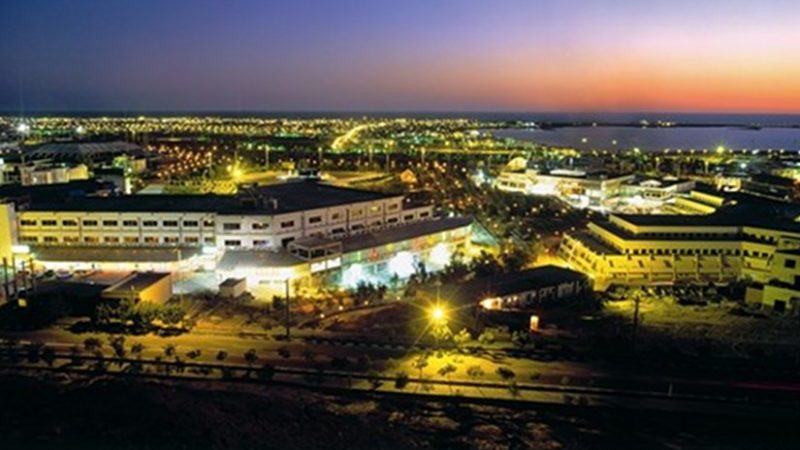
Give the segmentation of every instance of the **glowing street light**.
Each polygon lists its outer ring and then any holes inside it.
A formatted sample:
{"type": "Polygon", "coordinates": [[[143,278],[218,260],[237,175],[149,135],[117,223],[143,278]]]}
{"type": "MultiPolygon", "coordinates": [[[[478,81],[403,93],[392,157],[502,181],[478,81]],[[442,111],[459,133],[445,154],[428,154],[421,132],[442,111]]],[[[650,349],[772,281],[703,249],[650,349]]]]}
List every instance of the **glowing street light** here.
{"type": "Polygon", "coordinates": [[[445,320],[445,312],[443,308],[441,306],[437,305],[431,311],[431,319],[433,322],[440,323],[445,320]]]}

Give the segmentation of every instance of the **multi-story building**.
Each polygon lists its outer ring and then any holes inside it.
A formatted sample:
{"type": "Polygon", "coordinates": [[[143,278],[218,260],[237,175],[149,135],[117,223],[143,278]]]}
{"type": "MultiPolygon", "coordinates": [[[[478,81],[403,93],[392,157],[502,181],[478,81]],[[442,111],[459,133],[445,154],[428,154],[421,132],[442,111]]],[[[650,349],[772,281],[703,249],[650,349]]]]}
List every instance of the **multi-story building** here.
{"type": "Polygon", "coordinates": [[[546,172],[541,172],[536,169],[528,168],[523,171],[503,171],[494,183],[498,189],[513,192],[518,192],[527,194],[555,196],[577,207],[600,209],[604,207],[606,201],[619,196],[624,185],[632,183],[635,179],[634,174],[613,174],[603,171],[556,169],[546,172]]]}
{"type": "MultiPolygon", "coordinates": [[[[800,223],[795,220],[800,214],[797,205],[766,201],[739,194],[735,199],[719,203],[720,207],[710,214],[686,215],[610,215],[607,220],[590,222],[587,229],[565,235],[559,250],[560,254],[571,266],[592,276],[596,286],[603,287],[612,284],[638,285],[683,282],[727,282],[735,280],[746,280],[769,285],[775,278],[775,264],[780,265],[781,255],[790,254],[800,249],[800,223]]],[[[793,286],[800,300],[800,284],[793,286]]],[[[706,193],[698,193],[696,198],[714,196],[706,193]]],[[[794,277],[781,277],[794,283],[794,277]]]]}
{"type": "MultiPolygon", "coordinates": [[[[247,188],[237,195],[169,195],[71,196],[10,204],[2,211],[9,226],[5,233],[13,243],[27,246],[37,261],[46,266],[65,268],[85,267],[118,269],[183,270],[195,267],[213,268],[222,261],[220,269],[234,276],[239,269],[250,271],[255,281],[286,279],[286,267],[292,268],[293,274],[315,273],[331,269],[345,270],[360,259],[360,252],[380,253],[379,261],[389,261],[405,249],[407,241],[417,242],[417,252],[407,262],[417,263],[439,243],[446,245],[448,254],[464,240],[448,240],[454,230],[467,236],[470,219],[436,219],[431,205],[412,205],[402,196],[338,187],[313,181],[298,181],[269,186],[247,188]]],[[[409,275],[397,269],[394,274],[409,275]]]]}

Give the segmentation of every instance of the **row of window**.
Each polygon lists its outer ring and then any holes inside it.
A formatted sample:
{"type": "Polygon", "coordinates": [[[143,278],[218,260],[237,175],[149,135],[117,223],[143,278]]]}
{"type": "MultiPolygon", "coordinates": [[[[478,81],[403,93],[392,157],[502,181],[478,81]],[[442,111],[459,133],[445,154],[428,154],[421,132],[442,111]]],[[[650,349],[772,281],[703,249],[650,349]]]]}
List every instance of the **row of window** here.
{"type": "MultiPolygon", "coordinates": [[[[236,239],[224,240],[224,245],[227,247],[241,247],[243,244],[241,240],[236,239]]],[[[252,240],[252,247],[266,247],[270,246],[269,241],[265,240],[252,240]]]]}
{"type": "Polygon", "coordinates": [[[638,249],[626,250],[625,253],[632,255],[720,255],[747,256],[765,258],[769,258],[769,254],[770,253],[735,249],[668,249],[638,249]]]}
{"type": "MultiPolygon", "coordinates": [[[[162,220],[161,226],[167,228],[176,228],[180,225],[185,228],[195,228],[200,225],[200,221],[190,220],[185,220],[181,222],[174,220],[162,220]]],[[[120,221],[116,220],[103,220],[85,219],[80,222],[84,227],[96,227],[101,225],[104,227],[116,227],[120,225],[120,221]]],[[[53,219],[43,219],[39,221],[32,219],[20,219],[20,226],[36,226],[39,224],[43,227],[53,227],[58,226],[58,221],[53,219]]],[[[241,230],[241,223],[223,223],[223,229],[227,231],[236,231],[241,230]]],[[[261,231],[269,229],[269,223],[258,222],[252,224],[252,230],[261,231]]],[[[73,219],[63,219],[60,226],[67,227],[77,227],[79,222],[73,219]]],[[[139,227],[140,220],[122,220],[121,222],[123,227],[139,227]]],[[[141,227],[158,227],[160,223],[156,220],[142,220],[141,227]]],[[[295,227],[295,220],[280,222],[280,228],[284,229],[295,227]]],[[[309,223],[313,224],[322,223],[322,216],[309,217],[309,223]]],[[[214,221],[210,220],[202,221],[203,227],[214,227],[214,221]]],[[[404,220],[409,221],[414,219],[414,215],[405,215],[404,220]]],[[[420,213],[420,218],[426,218],[430,214],[427,212],[420,213]]],[[[387,220],[387,223],[396,223],[396,219],[392,218],[387,220]]],[[[337,220],[338,213],[333,215],[333,219],[337,220]]]]}
{"type": "MultiPolygon", "coordinates": [[[[160,226],[168,228],[177,228],[180,224],[185,228],[196,228],[200,225],[200,221],[186,220],[180,222],[176,220],[163,220],[160,226]]],[[[100,221],[91,219],[85,219],[80,222],[85,227],[96,227],[101,225],[104,227],[118,227],[121,221],[115,220],[104,220],[100,221]]],[[[21,226],[36,226],[38,222],[43,227],[51,227],[58,226],[58,221],[51,219],[44,219],[40,221],[28,219],[23,219],[19,221],[21,226]]],[[[61,226],[66,227],[78,227],[78,221],[71,219],[61,220],[61,226]]],[[[159,222],[155,220],[141,220],[141,226],[146,227],[159,227],[159,222]]],[[[123,220],[121,222],[123,227],[138,227],[140,223],[138,220],[123,220]]],[[[214,221],[208,220],[202,221],[203,227],[214,227],[214,221]]]]}
{"type": "MultiPolygon", "coordinates": [[[[101,238],[96,236],[85,236],[82,240],[77,236],[64,236],[60,239],[56,236],[41,236],[41,242],[49,244],[64,243],[78,243],[97,244],[101,243],[110,244],[138,244],[142,243],[149,244],[176,244],[183,243],[192,245],[201,243],[201,239],[195,236],[187,236],[182,239],[174,236],[161,237],[155,236],[146,236],[140,239],[138,236],[126,236],[122,237],[116,236],[106,236],[101,238]]],[[[20,236],[20,242],[27,243],[40,243],[39,236],[20,236]]],[[[215,238],[211,237],[207,237],[202,240],[203,244],[211,245],[215,245],[215,238]]]]}

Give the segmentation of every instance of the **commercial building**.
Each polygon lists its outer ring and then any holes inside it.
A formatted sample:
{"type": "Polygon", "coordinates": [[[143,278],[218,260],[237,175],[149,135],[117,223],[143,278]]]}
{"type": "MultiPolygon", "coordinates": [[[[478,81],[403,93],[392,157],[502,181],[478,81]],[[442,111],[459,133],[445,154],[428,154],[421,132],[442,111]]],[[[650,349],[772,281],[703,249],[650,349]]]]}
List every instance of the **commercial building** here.
{"type": "MultiPolygon", "coordinates": [[[[608,219],[591,222],[586,230],[565,234],[558,253],[574,268],[589,274],[599,288],[614,284],[634,285],[684,283],[725,283],[735,280],[746,280],[770,286],[776,278],[794,283],[793,272],[786,274],[780,263],[800,247],[800,208],[796,205],[756,198],[745,194],[729,194],[730,198],[716,197],[709,193],[697,192],[690,201],[714,209],[710,214],[682,215],[637,215],[611,214],[608,219]],[[719,207],[708,204],[713,200],[719,207]]],[[[800,285],[792,284],[796,294],[800,299],[800,285]]],[[[772,306],[767,295],[760,302],[772,306]]]]}
{"type": "Polygon", "coordinates": [[[347,269],[383,275],[381,261],[387,261],[389,273],[402,277],[410,275],[408,267],[428,259],[440,262],[468,240],[470,220],[461,218],[443,219],[434,218],[432,205],[414,205],[401,196],[333,186],[309,180],[243,189],[238,195],[69,195],[29,198],[24,201],[7,200],[5,209],[0,212],[0,225],[5,220],[9,225],[4,231],[10,243],[25,245],[42,265],[71,269],[91,267],[100,269],[181,271],[218,268],[223,276],[247,277],[249,283],[277,282],[319,273],[343,272],[339,278],[348,279],[347,269]]]}

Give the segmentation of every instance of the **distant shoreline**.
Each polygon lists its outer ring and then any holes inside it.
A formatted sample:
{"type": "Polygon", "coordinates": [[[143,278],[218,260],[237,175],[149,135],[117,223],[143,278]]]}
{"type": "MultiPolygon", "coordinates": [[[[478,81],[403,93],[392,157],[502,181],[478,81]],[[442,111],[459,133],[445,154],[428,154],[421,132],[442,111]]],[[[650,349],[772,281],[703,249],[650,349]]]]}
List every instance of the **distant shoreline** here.
{"type": "Polygon", "coordinates": [[[375,118],[464,119],[495,123],[512,128],[523,127],[532,123],[545,128],[580,127],[641,127],[644,120],[648,127],[668,128],[663,124],[670,123],[669,128],[682,127],[755,127],[800,128],[800,114],[697,113],[685,113],[633,112],[629,113],[601,112],[576,113],[572,112],[452,111],[352,111],[299,110],[245,111],[211,110],[73,110],[40,110],[20,111],[11,109],[0,112],[0,117],[12,118],[25,117],[31,118],[66,117],[86,118],[105,117],[129,118],[142,116],[147,117],[202,117],[288,119],[324,118],[343,119],[375,118]]]}

